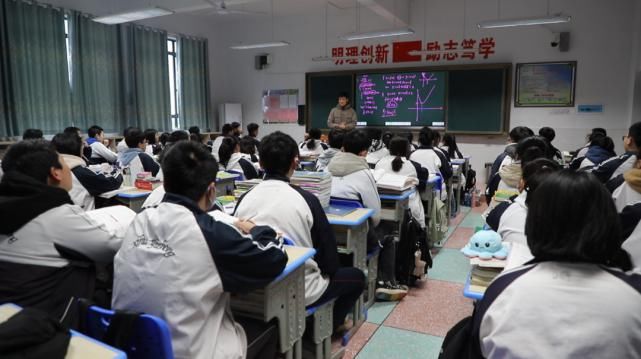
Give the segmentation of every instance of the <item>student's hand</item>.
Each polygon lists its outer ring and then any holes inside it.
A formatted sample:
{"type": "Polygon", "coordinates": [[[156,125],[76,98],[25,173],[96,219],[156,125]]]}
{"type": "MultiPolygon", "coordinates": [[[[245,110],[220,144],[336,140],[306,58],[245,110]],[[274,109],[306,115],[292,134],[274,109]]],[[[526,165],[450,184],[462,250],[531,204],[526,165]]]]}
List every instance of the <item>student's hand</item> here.
{"type": "Polygon", "coordinates": [[[249,220],[240,219],[233,224],[242,232],[246,234],[249,234],[252,229],[257,225],[250,220],[249,220]]]}

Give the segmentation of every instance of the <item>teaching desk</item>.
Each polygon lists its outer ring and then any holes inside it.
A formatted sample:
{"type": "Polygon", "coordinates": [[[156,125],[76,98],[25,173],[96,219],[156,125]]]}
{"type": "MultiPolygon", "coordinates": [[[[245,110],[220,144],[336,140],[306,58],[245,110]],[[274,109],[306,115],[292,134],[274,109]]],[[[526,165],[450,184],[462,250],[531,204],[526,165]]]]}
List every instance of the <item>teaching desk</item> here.
{"type": "Polygon", "coordinates": [[[289,359],[302,357],[302,336],[305,330],[306,309],[305,304],[305,261],[313,257],[316,252],[313,248],[290,246],[285,246],[285,250],[288,256],[288,261],[283,272],[263,289],[253,291],[246,294],[236,294],[231,296],[231,306],[234,313],[251,317],[267,322],[273,319],[277,319],[278,325],[280,350],[289,359]]]}
{"type": "MultiPolygon", "coordinates": [[[[119,350],[73,330],[70,330],[71,336],[65,359],[83,359],[87,358],[96,359],[126,359],[127,355],[123,352],[119,350]]],[[[22,310],[20,306],[10,303],[0,305],[0,323],[5,321],[22,310]]]]}

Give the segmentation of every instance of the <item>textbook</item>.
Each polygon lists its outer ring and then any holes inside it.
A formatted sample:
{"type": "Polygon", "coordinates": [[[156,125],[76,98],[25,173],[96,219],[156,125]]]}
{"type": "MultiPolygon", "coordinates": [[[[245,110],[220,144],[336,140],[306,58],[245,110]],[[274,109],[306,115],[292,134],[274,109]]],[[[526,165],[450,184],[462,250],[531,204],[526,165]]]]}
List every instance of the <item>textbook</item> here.
{"type": "Polygon", "coordinates": [[[235,184],[236,188],[234,191],[234,196],[238,199],[246,192],[258,184],[262,182],[262,179],[257,178],[255,179],[239,181],[235,181],[235,184]]]}
{"type": "Polygon", "coordinates": [[[374,171],[374,179],[376,180],[377,186],[380,192],[394,194],[399,194],[406,191],[410,189],[418,184],[418,179],[414,177],[395,174],[387,172],[381,171],[374,171]]]}
{"type": "Polygon", "coordinates": [[[315,195],[319,200],[323,208],[329,207],[331,192],[331,188],[332,178],[331,173],[327,172],[299,171],[295,171],[290,179],[290,183],[296,185],[305,190],[315,195]]]}

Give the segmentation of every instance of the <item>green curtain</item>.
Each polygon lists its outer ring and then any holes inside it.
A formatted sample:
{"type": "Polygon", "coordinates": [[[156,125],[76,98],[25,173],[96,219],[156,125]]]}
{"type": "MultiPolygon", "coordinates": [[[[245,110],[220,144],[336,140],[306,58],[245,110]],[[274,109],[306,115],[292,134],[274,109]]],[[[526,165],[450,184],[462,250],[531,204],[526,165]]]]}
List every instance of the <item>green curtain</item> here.
{"type": "Polygon", "coordinates": [[[206,39],[196,39],[185,37],[181,37],[179,41],[179,51],[181,99],[181,107],[180,116],[185,127],[196,125],[204,130],[212,128],[209,119],[209,83],[208,60],[208,44],[206,39]]]}
{"type": "Polygon", "coordinates": [[[0,34],[1,70],[2,108],[0,114],[0,136],[19,136],[26,128],[40,128],[46,133],[56,133],[71,123],[71,98],[67,64],[67,54],[65,41],[64,14],[61,10],[55,9],[50,6],[28,3],[18,0],[0,0],[0,34]]]}
{"type": "Polygon", "coordinates": [[[74,11],[69,13],[69,22],[72,56],[72,98],[74,125],[84,129],[96,124],[104,128],[106,132],[119,132],[124,125],[123,120],[124,110],[123,106],[124,98],[122,89],[119,38],[117,26],[110,26],[92,21],[88,16],[74,11]]]}

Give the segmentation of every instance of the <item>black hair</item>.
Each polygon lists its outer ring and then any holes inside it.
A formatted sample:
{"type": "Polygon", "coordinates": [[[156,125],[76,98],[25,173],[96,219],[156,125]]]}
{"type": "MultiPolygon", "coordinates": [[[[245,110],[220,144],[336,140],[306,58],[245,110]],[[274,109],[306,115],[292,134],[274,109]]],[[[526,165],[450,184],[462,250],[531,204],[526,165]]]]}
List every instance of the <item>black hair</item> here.
{"type": "Polygon", "coordinates": [[[223,125],[221,131],[222,132],[221,135],[223,136],[227,136],[231,134],[232,130],[232,125],[227,123],[223,125]]]}
{"type": "Polygon", "coordinates": [[[230,159],[236,148],[239,144],[239,140],[234,136],[225,137],[220,145],[218,152],[219,157],[219,161],[222,165],[226,167],[230,159]]]}
{"type": "Polygon", "coordinates": [[[439,143],[441,139],[441,133],[438,131],[433,131],[434,135],[433,136],[433,145],[434,147],[438,147],[439,143]]]}
{"type": "Polygon", "coordinates": [[[399,172],[403,165],[402,157],[408,157],[409,153],[409,142],[406,137],[395,136],[390,140],[388,148],[391,156],[396,156],[392,163],[392,170],[395,172],[399,172]]]}
{"type": "Polygon", "coordinates": [[[170,134],[168,139],[167,142],[172,143],[172,144],[182,140],[189,140],[189,136],[188,133],[182,130],[178,130],[174,131],[170,134]]]}
{"type": "Polygon", "coordinates": [[[200,143],[201,141],[200,135],[197,133],[190,133],[189,135],[189,139],[192,141],[200,143]]]}
{"type": "Polygon", "coordinates": [[[528,213],[525,226],[525,234],[532,253],[537,260],[545,260],[607,264],[611,261],[621,246],[621,229],[618,215],[610,194],[597,178],[586,172],[577,172],[568,169],[549,174],[545,180],[538,186],[528,207],[528,213]]]}
{"type": "Polygon", "coordinates": [[[190,141],[179,141],[171,146],[164,154],[161,165],[164,179],[163,184],[166,192],[184,196],[194,201],[198,201],[207,190],[210,184],[216,180],[218,169],[218,165],[215,159],[207,148],[201,144],[190,141]]]}
{"type": "Polygon", "coordinates": [[[456,137],[452,134],[446,133],[443,137],[443,141],[444,145],[448,148],[447,152],[449,158],[455,158],[457,155],[459,158],[463,158],[462,154],[458,148],[456,141],[456,137]]]}
{"type": "Polygon", "coordinates": [[[248,135],[252,136],[252,133],[257,132],[259,128],[259,125],[255,123],[249,123],[247,127],[248,135]]]}
{"type": "Polygon", "coordinates": [[[598,136],[592,140],[590,144],[590,146],[598,146],[613,154],[614,152],[614,143],[612,139],[610,137],[606,136],[598,136]]]}
{"type": "Polygon", "coordinates": [[[539,136],[541,136],[546,139],[548,143],[550,143],[554,140],[555,136],[555,131],[553,128],[549,127],[541,127],[543,128],[539,129],[539,136]]]}
{"type": "Polygon", "coordinates": [[[138,128],[130,128],[126,136],[125,137],[125,142],[129,148],[137,148],[141,142],[142,143],[143,143],[145,139],[145,135],[143,131],[138,128]]]}
{"type": "Polygon", "coordinates": [[[26,129],[23,134],[22,138],[25,140],[43,139],[43,134],[42,130],[38,129],[26,129]]]}
{"type": "Polygon", "coordinates": [[[320,140],[322,133],[320,129],[316,128],[312,128],[308,131],[309,139],[306,145],[306,146],[309,150],[313,150],[316,146],[316,140],[320,140]]]}
{"type": "Polygon", "coordinates": [[[637,149],[641,149],[641,122],[637,122],[633,124],[629,128],[628,132],[628,136],[631,137],[634,144],[637,148],[637,149]]]}
{"type": "Polygon", "coordinates": [[[370,144],[367,135],[364,131],[359,129],[360,130],[352,130],[347,133],[344,137],[343,144],[343,148],[344,152],[351,153],[357,155],[363,151],[367,151],[370,144]]]}
{"type": "Polygon", "coordinates": [[[373,152],[377,151],[382,148],[383,145],[381,139],[382,134],[382,130],[378,128],[367,128],[366,131],[370,143],[369,152],[373,152]]]}
{"type": "Polygon", "coordinates": [[[345,92],[341,92],[338,94],[338,98],[344,97],[345,98],[349,101],[348,102],[350,101],[350,97],[349,93],[345,92]]]}
{"type": "Polygon", "coordinates": [[[606,129],[602,128],[594,128],[591,130],[591,134],[599,134],[603,136],[607,136],[607,132],[606,129]]]}
{"type": "Polygon", "coordinates": [[[156,135],[158,131],[155,129],[146,129],[144,132],[145,139],[147,140],[148,144],[153,145],[151,144],[156,144],[156,135]]]}
{"type": "Polygon", "coordinates": [[[291,167],[292,161],[299,155],[297,143],[288,135],[280,131],[276,131],[265,137],[261,141],[259,147],[259,154],[261,167],[265,169],[266,174],[283,176],[287,175],[291,167]]]}
{"type": "Polygon", "coordinates": [[[123,136],[126,137],[131,129],[137,128],[134,126],[129,126],[127,127],[123,130],[123,136]]]}
{"type": "Polygon", "coordinates": [[[413,142],[414,137],[412,132],[410,131],[409,131],[405,133],[405,136],[408,140],[410,144],[413,142]]]}
{"type": "Polygon", "coordinates": [[[82,141],[75,131],[68,133],[59,133],[54,136],[51,141],[51,145],[54,150],[61,154],[65,154],[77,156],[81,156],[82,146],[82,141]]]}
{"type": "Polygon", "coordinates": [[[419,135],[419,143],[424,147],[428,148],[432,148],[433,147],[434,131],[430,128],[427,126],[425,126],[420,130],[419,135]]]}
{"type": "Polygon", "coordinates": [[[328,142],[330,147],[333,148],[337,149],[341,149],[343,145],[344,137],[346,133],[346,131],[342,129],[338,129],[337,128],[330,130],[330,131],[328,135],[328,142]]]}
{"type": "Polygon", "coordinates": [[[256,152],[255,139],[250,137],[246,136],[239,140],[240,150],[241,152],[247,154],[254,155],[256,152]]]}
{"type": "Polygon", "coordinates": [[[231,125],[232,130],[234,130],[241,127],[241,124],[238,122],[232,122],[231,125]]]}
{"type": "Polygon", "coordinates": [[[190,128],[189,126],[188,132],[191,134],[196,134],[200,135],[200,128],[197,126],[191,126],[190,128]]]}
{"type": "Polygon", "coordinates": [[[80,135],[81,129],[77,127],[71,126],[70,127],[66,127],[63,132],[64,133],[66,134],[71,133],[75,134],[80,135]]]}
{"type": "Polygon", "coordinates": [[[548,175],[561,169],[561,166],[556,162],[547,158],[538,158],[528,163],[522,170],[522,178],[525,185],[524,189],[527,193],[526,202],[528,205],[532,200],[534,192],[539,185],[548,175]]]}
{"type": "Polygon", "coordinates": [[[532,136],[524,139],[520,141],[517,145],[516,149],[516,153],[517,159],[521,160],[521,168],[525,167],[528,163],[536,159],[541,158],[549,158],[550,152],[549,147],[546,140],[542,137],[538,136],[532,136]]]}
{"type": "Polygon", "coordinates": [[[395,135],[390,132],[386,132],[382,135],[381,140],[381,142],[386,146],[384,147],[389,148],[390,144],[390,142],[394,136],[395,135]]]}
{"type": "MultiPolygon", "coordinates": [[[[94,125],[95,126],[91,126],[88,130],[87,133],[89,137],[94,138],[104,131],[100,126],[94,125]]],[[[126,129],[125,131],[127,131],[126,129]]]]}
{"type": "Polygon", "coordinates": [[[509,136],[512,142],[517,143],[526,138],[532,136],[534,136],[534,132],[529,128],[524,126],[518,126],[514,128],[509,132],[509,136]]]}
{"type": "Polygon", "coordinates": [[[163,132],[159,137],[159,141],[162,146],[165,146],[170,137],[170,134],[167,132],[163,132]]]}
{"type": "Polygon", "coordinates": [[[59,160],[59,156],[47,140],[28,140],[19,142],[11,145],[2,160],[2,168],[5,174],[14,171],[32,178],[42,183],[46,184],[49,177],[51,167],[61,169],[62,165],[59,160]]]}

